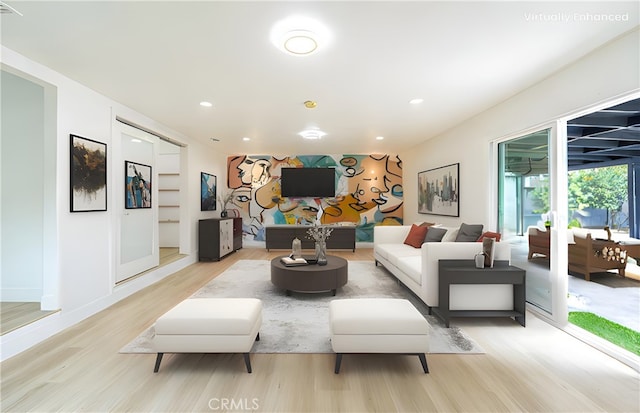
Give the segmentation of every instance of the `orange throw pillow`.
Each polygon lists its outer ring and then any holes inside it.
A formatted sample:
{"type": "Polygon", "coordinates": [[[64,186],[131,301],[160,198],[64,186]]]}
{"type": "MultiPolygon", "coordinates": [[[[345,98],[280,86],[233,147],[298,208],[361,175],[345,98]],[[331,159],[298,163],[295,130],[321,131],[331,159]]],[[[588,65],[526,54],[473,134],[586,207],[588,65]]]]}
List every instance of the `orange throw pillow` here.
{"type": "Polygon", "coordinates": [[[501,238],[501,234],[500,233],[492,232],[484,232],[477,241],[480,242],[482,242],[484,238],[491,238],[495,239],[496,242],[499,242],[501,238]]]}
{"type": "Polygon", "coordinates": [[[415,248],[420,248],[425,239],[428,229],[428,227],[419,226],[412,224],[410,231],[403,243],[411,246],[415,248]]]}

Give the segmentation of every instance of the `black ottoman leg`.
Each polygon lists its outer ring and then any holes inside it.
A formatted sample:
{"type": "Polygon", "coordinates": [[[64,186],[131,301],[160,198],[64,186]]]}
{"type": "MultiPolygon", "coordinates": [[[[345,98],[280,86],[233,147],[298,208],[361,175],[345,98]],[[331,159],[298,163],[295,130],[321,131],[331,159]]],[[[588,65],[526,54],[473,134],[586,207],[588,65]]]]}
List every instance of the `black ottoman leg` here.
{"type": "Polygon", "coordinates": [[[243,353],[246,366],[247,370],[248,373],[252,373],[252,370],[250,360],[249,353],[243,353]]]}
{"type": "Polygon", "coordinates": [[[418,356],[419,357],[425,374],[429,373],[428,367],[426,359],[426,355],[423,353],[419,353],[418,356]]]}
{"type": "Polygon", "coordinates": [[[155,364],[154,373],[157,373],[159,370],[160,365],[163,357],[163,353],[157,353],[156,363],[155,364]]]}
{"type": "Polygon", "coordinates": [[[339,374],[341,363],[343,353],[337,353],[336,355],[335,368],[334,372],[335,374],[339,374]]]}

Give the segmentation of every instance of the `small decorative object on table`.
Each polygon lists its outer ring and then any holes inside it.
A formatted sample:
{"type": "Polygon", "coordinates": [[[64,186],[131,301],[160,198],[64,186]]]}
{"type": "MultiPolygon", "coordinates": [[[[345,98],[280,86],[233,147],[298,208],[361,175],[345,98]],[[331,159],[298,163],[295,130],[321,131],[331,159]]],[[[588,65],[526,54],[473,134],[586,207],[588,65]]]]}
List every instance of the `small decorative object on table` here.
{"type": "Polygon", "coordinates": [[[225,193],[219,196],[218,197],[218,201],[221,205],[221,212],[220,216],[224,218],[228,216],[228,212],[226,207],[228,203],[232,200],[233,196],[233,191],[225,193]]]}
{"type": "Polygon", "coordinates": [[[313,227],[307,230],[308,238],[315,241],[315,253],[318,265],[327,265],[326,250],[326,241],[330,236],[333,229],[327,226],[318,225],[314,225],[313,227]]]}
{"type": "Polygon", "coordinates": [[[485,255],[483,252],[479,252],[479,253],[475,255],[475,267],[479,269],[483,269],[485,266],[485,255]]]}
{"type": "Polygon", "coordinates": [[[292,244],[292,252],[290,256],[292,258],[298,258],[302,256],[301,251],[301,241],[297,237],[293,239],[292,244]]]}
{"type": "Polygon", "coordinates": [[[493,268],[495,252],[495,239],[487,237],[483,239],[483,248],[484,262],[484,266],[489,268],[493,268]]]}
{"type": "Polygon", "coordinates": [[[295,258],[285,256],[285,257],[280,258],[281,262],[286,266],[295,266],[308,265],[308,263],[305,259],[301,257],[295,258]]]}

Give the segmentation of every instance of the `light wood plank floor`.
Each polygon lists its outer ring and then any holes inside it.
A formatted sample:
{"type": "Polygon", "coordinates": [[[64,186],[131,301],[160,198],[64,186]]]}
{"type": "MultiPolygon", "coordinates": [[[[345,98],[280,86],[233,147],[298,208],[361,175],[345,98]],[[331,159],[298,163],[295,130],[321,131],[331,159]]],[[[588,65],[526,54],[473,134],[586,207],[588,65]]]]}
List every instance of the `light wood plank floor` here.
{"type": "Polygon", "coordinates": [[[0,302],[0,336],[17,329],[42,318],[57,312],[58,311],[44,311],[40,310],[41,304],[38,302],[0,302]]]}
{"type": "MultiPolygon", "coordinates": [[[[8,333],[59,311],[60,310],[46,311],[40,310],[41,303],[37,302],[0,302],[0,335],[8,333]]],[[[175,261],[185,256],[179,253],[179,248],[163,248],[159,249],[159,266],[163,266],[175,261]]]]}
{"type": "MultiPolygon", "coordinates": [[[[196,354],[166,355],[159,373],[152,373],[155,355],[118,354],[119,349],[152,323],[161,315],[239,259],[268,259],[283,253],[246,247],[217,263],[197,263],[145,289],[27,351],[0,364],[2,385],[1,411],[5,412],[24,411],[173,411],[178,412],[217,411],[306,412],[421,412],[436,411],[493,412],[522,411],[549,412],[636,412],[640,410],[640,378],[635,371],[529,314],[526,329],[509,319],[457,319],[453,322],[460,326],[487,351],[481,355],[427,355],[431,374],[423,374],[417,357],[393,355],[345,355],[340,375],[333,374],[334,356],[329,354],[252,354],[253,374],[246,373],[242,356],[235,354],[196,354]]],[[[351,260],[372,260],[372,249],[359,249],[355,252],[335,253],[351,260]]]]}

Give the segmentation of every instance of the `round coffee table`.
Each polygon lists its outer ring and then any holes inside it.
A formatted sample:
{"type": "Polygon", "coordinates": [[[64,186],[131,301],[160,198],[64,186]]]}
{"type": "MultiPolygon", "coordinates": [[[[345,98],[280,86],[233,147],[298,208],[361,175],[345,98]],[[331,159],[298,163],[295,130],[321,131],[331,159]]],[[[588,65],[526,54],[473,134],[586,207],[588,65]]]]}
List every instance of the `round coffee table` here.
{"type": "Polygon", "coordinates": [[[331,291],[335,297],[337,289],[345,285],[348,279],[348,261],[340,257],[327,255],[327,265],[321,266],[316,264],[286,267],[280,260],[283,256],[276,257],[271,262],[271,280],[274,285],[285,290],[286,295],[290,295],[291,291],[310,293],[311,292],[318,292],[331,291]]]}

